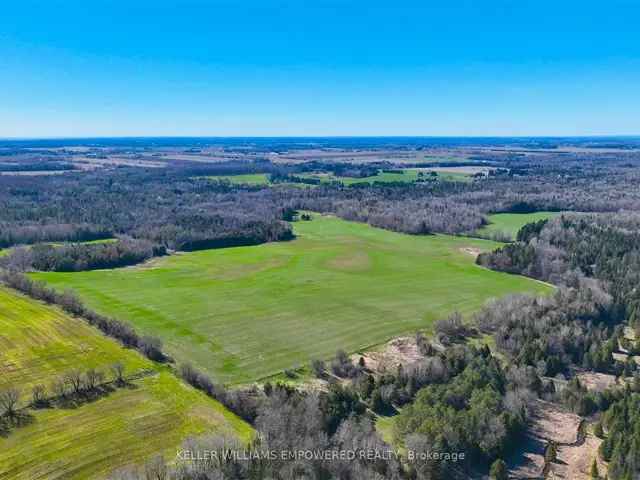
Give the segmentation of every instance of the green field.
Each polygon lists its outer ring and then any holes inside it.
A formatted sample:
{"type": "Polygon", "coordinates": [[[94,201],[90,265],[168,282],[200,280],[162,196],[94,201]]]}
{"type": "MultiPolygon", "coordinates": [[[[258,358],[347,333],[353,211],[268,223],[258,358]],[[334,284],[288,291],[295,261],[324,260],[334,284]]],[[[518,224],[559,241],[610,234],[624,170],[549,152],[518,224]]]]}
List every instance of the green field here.
{"type": "Polygon", "coordinates": [[[382,439],[388,444],[393,446],[395,444],[394,439],[394,426],[395,416],[377,416],[375,420],[375,424],[376,430],[382,439]]]}
{"type": "Polygon", "coordinates": [[[123,349],[119,344],[100,334],[82,320],[70,317],[56,308],[48,307],[4,288],[0,288],[0,389],[12,385],[18,385],[27,392],[36,383],[48,384],[56,377],[75,368],[106,368],[117,361],[122,361],[130,374],[148,368],[153,365],[134,351],[123,349]]]}
{"type": "Polygon", "coordinates": [[[80,245],[85,245],[106,244],[118,242],[118,238],[108,238],[106,239],[101,239],[89,241],[79,242],[46,242],[43,244],[54,246],[60,246],[77,244],[80,245]]]}
{"type": "Polygon", "coordinates": [[[495,235],[501,235],[512,240],[515,240],[517,233],[526,224],[535,222],[540,220],[552,218],[560,214],[557,212],[550,212],[543,211],[525,214],[504,213],[489,215],[488,218],[491,223],[475,231],[475,234],[484,238],[491,238],[495,235]]]}
{"type": "MultiPolygon", "coordinates": [[[[372,176],[359,178],[350,177],[336,176],[330,173],[320,173],[294,174],[303,178],[312,178],[317,179],[324,183],[339,182],[345,185],[349,185],[378,182],[383,183],[405,182],[410,183],[422,179],[427,179],[432,178],[429,172],[424,169],[403,169],[403,173],[393,173],[380,171],[378,174],[372,176]]],[[[262,185],[271,185],[268,174],[252,174],[213,176],[202,177],[210,180],[221,181],[228,181],[233,184],[262,185]]],[[[437,172],[433,178],[449,181],[471,181],[471,176],[465,173],[450,171],[452,172],[437,172]]],[[[314,185],[291,183],[290,185],[310,187],[314,185]]]]}
{"type": "Polygon", "coordinates": [[[34,277],[47,281],[57,288],[73,288],[93,308],[130,322],[139,330],[161,336],[168,351],[180,361],[187,359],[224,382],[245,382],[265,377],[314,358],[329,358],[339,348],[354,351],[383,342],[394,336],[429,327],[433,321],[457,310],[467,314],[477,309],[488,299],[513,292],[531,291],[544,292],[550,288],[539,282],[484,269],[475,265],[473,255],[460,250],[465,247],[487,250],[499,246],[492,241],[440,235],[411,236],[374,228],[368,225],[315,215],[313,220],[293,223],[297,240],[256,246],[202,251],[169,256],[136,268],[70,273],[37,273],[34,277]]]}
{"type": "Polygon", "coordinates": [[[225,435],[235,435],[247,442],[251,437],[251,428],[220,405],[199,392],[182,384],[171,373],[162,372],[157,375],[141,379],[131,388],[119,389],[107,396],[73,409],[54,408],[34,411],[34,420],[32,424],[13,430],[7,437],[0,437],[0,479],[23,480],[78,479],[99,478],[122,466],[143,463],[152,455],[162,453],[169,460],[175,458],[175,451],[187,437],[215,432],[225,435]]]}
{"type": "Polygon", "coordinates": [[[141,463],[156,453],[164,453],[169,458],[175,455],[175,449],[189,436],[214,432],[238,436],[243,440],[249,440],[252,431],[249,426],[218,403],[183,383],[165,368],[157,366],[134,351],[125,349],[80,320],[6,289],[0,287],[0,388],[17,387],[22,393],[22,407],[30,400],[30,387],[39,382],[48,387],[53,379],[73,369],[85,370],[91,366],[106,371],[113,362],[120,361],[126,365],[126,377],[145,371],[147,375],[92,402],[73,407],[56,406],[52,408],[24,410],[31,416],[31,422],[0,435],[0,479],[82,479],[99,477],[123,465],[141,463]]]}
{"type": "MultiPolygon", "coordinates": [[[[422,179],[426,180],[433,177],[428,170],[416,168],[414,169],[403,169],[403,173],[395,173],[379,171],[377,175],[359,178],[338,176],[331,174],[324,173],[314,174],[303,174],[298,176],[310,178],[316,178],[326,183],[335,182],[340,182],[346,185],[350,185],[368,183],[370,184],[375,182],[386,183],[403,182],[410,183],[422,179]]],[[[436,172],[435,178],[448,181],[471,181],[471,176],[467,174],[456,172],[436,172]]]]}
{"type": "Polygon", "coordinates": [[[211,180],[222,181],[227,181],[233,184],[265,185],[269,184],[268,174],[260,173],[255,174],[230,175],[218,176],[211,176],[203,177],[211,180]]]}

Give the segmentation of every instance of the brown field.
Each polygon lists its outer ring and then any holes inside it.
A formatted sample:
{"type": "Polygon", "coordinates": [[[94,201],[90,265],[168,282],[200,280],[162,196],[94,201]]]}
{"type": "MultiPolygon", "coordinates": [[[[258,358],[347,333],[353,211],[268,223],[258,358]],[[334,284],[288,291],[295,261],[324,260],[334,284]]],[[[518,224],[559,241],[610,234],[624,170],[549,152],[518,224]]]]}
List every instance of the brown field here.
{"type": "Polygon", "coordinates": [[[138,167],[161,168],[166,167],[166,163],[155,160],[146,160],[114,156],[107,156],[107,158],[95,158],[83,156],[73,156],[70,161],[81,166],[86,165],[92,166],[95,168],[103,166],[131,166],[138,167]]]}

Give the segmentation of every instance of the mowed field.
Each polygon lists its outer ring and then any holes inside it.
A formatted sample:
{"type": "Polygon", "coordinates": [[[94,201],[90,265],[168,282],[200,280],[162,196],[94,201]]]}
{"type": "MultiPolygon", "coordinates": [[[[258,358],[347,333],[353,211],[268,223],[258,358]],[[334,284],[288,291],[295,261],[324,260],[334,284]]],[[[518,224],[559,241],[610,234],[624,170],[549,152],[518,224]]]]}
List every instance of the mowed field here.
{"type": "Polygon", "coordinates": [[[489,299],[513,292],[546,292],[550,287],[529,279],[491,271],[475,265],[472,251],[493,249],[500,244],[484,240],[440,235],[412,236],[374,228],[367,225],[314,214],[313,220],[293,223],[297,239],[289,242],[185,253],[159,259],[142,266],[112,270],[71,273],[39,273],[33,275],[61,289],[73,288],[92,308],[130,322],[141,331],[163,337],[167,351],[180,361],[189,360],[221,381],[235,383],[260,379],[314,358],[330,358],[338,348],[355,351],[383,342],[394,336],[429,328],[433,321],[457,310],[468,315],[489,299]]]}
{"type": "Polygon", "coordinates": [[[140,377],[130,381],[128,386],[116,389],[96,400],[72,406],[56,405],[50,408],[23,410],[27,420],[24,425],[3,432],[0,436],[0,479],[76,479],[99,478],[124,465],[142,463],[154,454],[162,453],[172,459],[178,446],[189,436],[217,432],[248,440],[252,433],[251,428],[217,402],[183,383],[165,368],[157,366],[134,351],[125,349],[80,320],[6,289],[0,287],[0,390],[16,386],[21,392],[21,408],[30,401],[32,385],[44,384],[50,397],[49,386],[53,380],[73,369],[99,368],[108,374],[109,366],[119,360],[126,366],[125,375],[140,377]]]}
{"type": "Polygon", "coordinates": [[[478,229],[475,233],[481,236],[490,236],[494,234],[503,234],[508,238],[515,240],[518,232],[525,224],[532,223],[541,220],[553,218],[561,213],[555,212],[540,211],[538,212],[524,214],[506,213],[494,214],[488,216],[490,223],[482,228],[478,229]]]}

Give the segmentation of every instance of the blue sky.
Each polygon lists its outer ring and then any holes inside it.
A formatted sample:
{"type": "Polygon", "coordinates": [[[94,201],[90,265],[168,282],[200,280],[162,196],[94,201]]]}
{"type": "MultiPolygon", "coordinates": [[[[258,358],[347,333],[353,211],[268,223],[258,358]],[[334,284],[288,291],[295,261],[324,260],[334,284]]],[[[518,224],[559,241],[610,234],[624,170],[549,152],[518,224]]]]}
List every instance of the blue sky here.
{"type": "Polygon", "coordinates": [[[578,135],[640,134],[640,2],[635,0],[585,1],[560,0],[386,1],[369,0],[223,1],[18,0],[4,3],[0,17],[0,137],[121,136],[156,135],[578,135]]]}

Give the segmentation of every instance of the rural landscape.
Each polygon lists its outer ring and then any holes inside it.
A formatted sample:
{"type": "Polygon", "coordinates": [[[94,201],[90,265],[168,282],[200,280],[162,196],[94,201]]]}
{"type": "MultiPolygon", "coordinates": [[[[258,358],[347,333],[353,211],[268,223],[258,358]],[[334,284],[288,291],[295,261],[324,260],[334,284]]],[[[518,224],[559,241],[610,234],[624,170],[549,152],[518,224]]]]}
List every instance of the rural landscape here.
{"type": "Polygon", "coordinates": [[[635,434],[640,397],[638,276],[640,271],[640,193],[640,141],[633,139],[516,139],[506,140],[468,139],[462,145],[442,139],[195,139],[104,140],[85,145],[75,140],[1,142],[0,295],[0,479],[394,478],[399,479],[498,478],[632,478],[640,472],[635,434]],[[334,453],[335,457],[283,457],[272,453],[305,451],[334,453]],[[354,458],[339,458],[343,451],[354,451],[354,458]]]}
{"type": "Polygon", "coordinates": [[[437,1],[317,0],[24,0],[3,2],[0,18],[0,480],[640,480],[640,3],[636,0],[437,1]]]}

